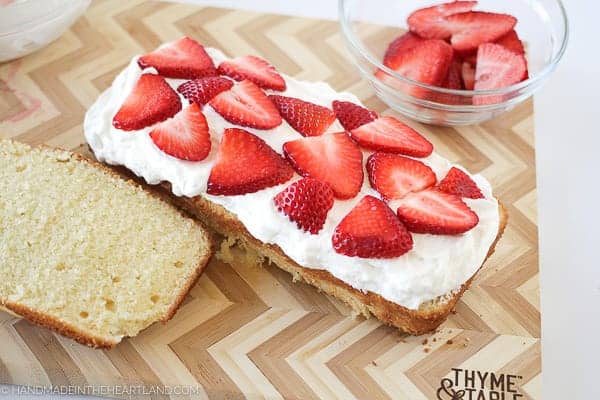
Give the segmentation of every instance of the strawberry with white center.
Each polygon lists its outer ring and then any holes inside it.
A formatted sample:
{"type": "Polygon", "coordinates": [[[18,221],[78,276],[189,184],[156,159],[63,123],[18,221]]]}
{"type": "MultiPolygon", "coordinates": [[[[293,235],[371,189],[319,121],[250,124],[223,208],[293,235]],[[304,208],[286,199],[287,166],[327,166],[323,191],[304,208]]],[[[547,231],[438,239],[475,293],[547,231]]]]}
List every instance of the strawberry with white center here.
{"type": "Polygon", "coordinates": [[[478,224],[479,220],[478,216],[456,195],[443,192],[435,188],[430,188],[417,192],[413,192],[396,201],[399,206],[397,212],[400,219],[410,232],[421,233],[453,235],[467,232],[478,224]]]}
{"type": "Polygon", "coordinates": [[[228,76],[239,81],[246,79],[253,82],[264,89],[270,89],[283,92],[286,88],[286,84],[283,78],[270,63],[256,56],[248,55],[224,61],[217,67],[220,74],[228,76]]]}
{"type": "Polygon", "coordinates": [[[410,158],[395,154],[387,153],[374,153],[368,158],[367,165],[367,170],[371,186],[381,194],[385,200],[390,200],[399,199],[411,192],[419,191],[434,185],[436,182],[436,175],[430,167],[419,161],[410,158]]]}
{"type": "Polygon", "coordinates": [[[239,195],[256,192],[266,188],[281,184],[291,179],[293,170],[286,161],[265,142],[258,137],[242,129],[229,128],[224,131],[218,152],[208,180],[207,193],[213,195],[239,195]]]}
{"type": "Polygon", "coordinates": [[[359,148],[348,136],[345,132],[341,132],[321,136],[309,137],[287,142],[283,146],[284,154],[299,174],[303,176],[318,179],[330,185],[337,199],[347,199],[355,197],[360,190],[363,180],[362,152],[359,148]]]}
{"type": "MultiPolygon", "coordinates": [[[[527,71],[527,67],[525,59],[523,55],[519,55],[498,44],[487,43],[480,46],[478,50],[477,63],[475,74],[474,90],[483,90],[498,89],[510,86],[519,82],[526,78],[527,71]]],[[[484,105],[497,103],[503,100],[503,95],[479,95],[473,97],[473,104],[478,105],[484,105]]]]}
{"type": "Polygon", "coordinates": [[[209,101],[210,106],[225,119],[230,122],[237,125],[259,129],[271,129],[279,126],[282,122],[281,116],[273,103],[261,89],[255,84],[248,80],[244,80],[234,85],[230,90],[221,92],[209,101]]]}
{"type": "Polygon", "coordinates": [[[289,125],[303,136],[318,136],[323,134],[335,120],[337,118],[331,109],[306,101],[291,97],[276,95],[270,95],[269,97],[279,111],[280,115],[287,121],[289,125]]]}
{"type": "MultiPolygon", "coordinates": [[[[447,74],[453,59],[453,48],[443,40],[433,39],[431,40],[425,40],[415,45],[406,51],[397,53],[395,56],[388,58],[387,66],[399,74],[407,78],[423,83],[434,86],[440,86],[447,74]]],[[[382,70],[376,70],[375,76],[390,86],[411,95],[415,97],[425,98],[432,93],[429,90],[409,83],[403,82],[399,79],[392,76],[382,70]]]]}
{"type": "Polygon", "coordinates": [[[226,78],[218,76],[220,77],[206,77],[188,81],[178,86],[177,91],[182,94],[185,98],[191,102],[194,102],[202,106],[206,104],[214,97],[221,92],[231,89],[233,86],[233,82],[226,78]]]}
{"type": "Polygon", "coordinates": [[[180,159],[190,161],[201,161],[207,157],[211,148],[211,144],[208,124],[200,108],[196,103],[193,103],[181,111],[172,118],[160,123],[150,132],[150,136],[157,147],[167,154],[180,159]]]}
{"type": "Polygon", "coordinates": [[[455,2],[446,3],[416,10],[409,16],[407,20],[410,30],[423,38],[430,39],[444,39],[448,38],[452,35],[453,31],[447,22],[446,17],[451,15],[471,11],[477,5],[477,1],[453,1],[455,2]]]}
{"type": "Polygon", "coordinates": [[[390,208],[382,201],[372,196],[367,195],[345,216],[335,229],[332,239],[333,247],[337,253],[352,257],[373,258],[393,258],[401,256],[413,248],[412,237],[406,228],[390,208]]]}
{"type": "Polygon", "coordinates": [[[410,127],[393,117],[388,116],[384,116],[350,131],[352,137],[360,146],[370,150],[398,153],[415,157],[425,157],[431,154],[433,150],[433,146],[427,139],[410,127]]]}
{"type": "Polygon", "coordinates": [[[378,115],[375,111],[369,110],[354,103],[347,101],[342,101],[336,100],[332,102],[333,112],[343,127],[348,131],[357,128],[378,118],[378,115]]]}
{"type": "Polygon", "coordinates": [[[152,67],[156,69],[159,75],[169,78],[186,79],[193,79],[206,76],[213,76],[217,75],[217,71],[213,62],[209,55],[205,51],[204,47],[194,40],[188,37],[184,37],[176,41],[168,44],[152,52],[142,56],[138,60],[138,64],[142,69],[152,67]]]}
{"type": "Polygon", "coordinates": [[[329,185],[319,180],[310,178],[303,178],[293,183],[274,197],[275,204],[279,211],[288,216],[291,221],[296,222],[297,227],[312,234],[317,234],[322,228],[325,223],[328,212],[333,206],[334,200],[333,192],[329,185]]]}
{"type": "Polygon", "coordinates": [[[513,29],[517,22],[516,18],[510,15],[494,13],[470,11],[464,13],[454,14],[446,18],[447,22],[451,27],[453,33],[450,41],[454,50],[462,53],[466,53],[477,49],[479,45],[495,41],[513,29]]]}
{"type": "Polygon", "coordinates": [[[472,180],[470,176],[460,169],[453,166],[449,171],[444,179],[439,183],[439,189],[444,192],[454,194],[460,197],[464,197],[474,199],[480,199],[484,197],[481,191],[478,187],[476,183],[472,180]]]}
{"type": "Polygon", "coordinates": [[[116,114],[113,118],[112,123],[115,128],[127,131],[139,130],[171,117],[181,110],[181,103],[177,94],[162,77],[152,74],[142,74],[116,114]]]}

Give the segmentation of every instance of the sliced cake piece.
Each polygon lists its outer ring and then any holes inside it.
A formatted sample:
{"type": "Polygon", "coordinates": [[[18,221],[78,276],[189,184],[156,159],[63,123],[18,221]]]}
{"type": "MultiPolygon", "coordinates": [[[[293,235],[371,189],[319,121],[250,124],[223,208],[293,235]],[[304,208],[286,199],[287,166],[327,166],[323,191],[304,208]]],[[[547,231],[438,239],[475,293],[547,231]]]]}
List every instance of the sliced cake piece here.
{"type": "Polygon", "coordinates": [[[128,336],[134,336],[154,322],[169,320],[199,276],[211,255],[211,238],[198,223],[184,215],[174,207],[131,181],[126,181],[102,165],[66,151],[47,148],[33,148],[20,143],[0,139],[0,301],[0,305],[29,320],[93,347],[112,347],[128,336]]]}

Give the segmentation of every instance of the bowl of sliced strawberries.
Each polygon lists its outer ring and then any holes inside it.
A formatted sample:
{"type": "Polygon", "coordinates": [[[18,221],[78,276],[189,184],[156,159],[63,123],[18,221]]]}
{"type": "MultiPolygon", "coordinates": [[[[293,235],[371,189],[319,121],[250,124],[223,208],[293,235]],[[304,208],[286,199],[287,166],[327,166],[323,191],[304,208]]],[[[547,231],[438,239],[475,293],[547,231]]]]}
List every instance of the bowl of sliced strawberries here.
{"type": "Polygon", "coordinates": [[[476,124],[498,116],[530,97],[549,77],[564,54],[568,38],[568,21],[561,0],[503,0],[455,1],[446,3],[412,0],[339,0],[339,9],[342,32],[354,63],[363,77],[370,83],[379,98],[395,110],[409,117],[425,123],[448,126],[476,124]]]}

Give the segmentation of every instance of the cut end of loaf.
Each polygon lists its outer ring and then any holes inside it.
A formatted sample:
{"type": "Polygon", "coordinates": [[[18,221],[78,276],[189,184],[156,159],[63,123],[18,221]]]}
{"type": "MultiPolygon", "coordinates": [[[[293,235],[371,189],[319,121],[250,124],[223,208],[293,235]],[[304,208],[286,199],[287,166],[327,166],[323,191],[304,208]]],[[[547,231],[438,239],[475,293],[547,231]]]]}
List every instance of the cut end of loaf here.
{"type": "Polygon", "coordinates": [[[56,330],[85,344],[100,347],[110,347],[126,336],[133,336],[154,322],[170,318],[210,257],[211,245],[208,235],[196,222],[182,214],[176,209],[131,181],[126,181],[107,168],[66,151],[44,148],[33,148],[17,142],[0,140],[0,276],[0,304],[33,321],[56,330]]]}

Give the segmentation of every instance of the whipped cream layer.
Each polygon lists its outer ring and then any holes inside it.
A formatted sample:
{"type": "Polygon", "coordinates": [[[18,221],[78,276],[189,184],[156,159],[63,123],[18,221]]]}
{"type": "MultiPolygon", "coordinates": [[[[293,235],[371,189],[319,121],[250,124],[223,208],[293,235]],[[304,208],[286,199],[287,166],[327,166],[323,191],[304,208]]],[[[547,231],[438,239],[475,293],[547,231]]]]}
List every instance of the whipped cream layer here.
{"type": "MultiPolygon", "coordinates": [[[[386,299],[411,309],[417,309],[421,303],[456,290],[473,275],[485,260],[488,250],[496,236],[499,224],[498,204],[486,179],[479,175],[471,175],[486,199],[464,200],[478,215],[480,220],[476,227],[460,236],[413,234],[414,246],[410,252],[394,259],[369,259],[345,256],[334,252],[331,239],[334,229],[345,215],[367,194],[382,197],[370,186],[366,172],[361,192],[351,200],[336,200],[321,231],[316,236],[300,230],[288,217],[277,211],[273,201],[274,196],[300,177],[297,173],[289,182],[253,193],[236,196],[214,196],[206,193],[207,181],[224,129],[237,126],[226,121],[207,104],[203,109],[210,128],[212,147],[209,156],[201,162],[183,161],[165,154],[155,146],[149,135],[152,126],[138,131],[123,131],[113,127],[112,120],[142,73],[157,73],[152,67],[142,71],[135,56],[126,69],[119,74],[110,88],[103,93],[86,113],[84,124],[85,137],[98,160],[114,165],[123,165],[150,184],[166,181],[171,184],[173,193],[178,196],[202,196],[234,213],[252,235],[263,242],[277,245],[292,259],[303,267],[323,269],[357,289],[377,293],[386,299]]],[[[287,84],[286,92],[268,92],[298,98],[331,108],[332,100],[344,100],[362,104],[354,95],[346,92],[337,92],[324,82],[303,82],[282,74],[287,84]]],[[[302,137],[284,121],[281,125],[271,130],[243,128],[263,139],[276,151],[282,154],[282,144],[302,137]]],[[[438,180],[443,179],[453,164],[434,152],[430,157],[418,159],[433,168],[438,180]]],[[[227,58],[219,50],[207,48],[216,65],[227,58]]],[[[344,130],[337,119],[325,134],[344,130]]],[[[185,80],[167,79],[174,89],[185,80]]],[[[372,152],[363,151],[363,164],[372,152]]],[[[189,102],[180,96],[184,108],[189,102]]],[[[397,207],[391,202],[390,206],[395,211],[397,207]]]]}

